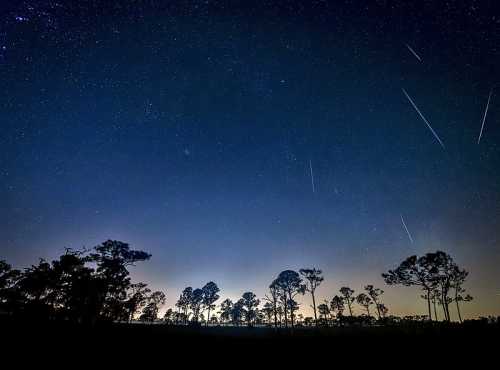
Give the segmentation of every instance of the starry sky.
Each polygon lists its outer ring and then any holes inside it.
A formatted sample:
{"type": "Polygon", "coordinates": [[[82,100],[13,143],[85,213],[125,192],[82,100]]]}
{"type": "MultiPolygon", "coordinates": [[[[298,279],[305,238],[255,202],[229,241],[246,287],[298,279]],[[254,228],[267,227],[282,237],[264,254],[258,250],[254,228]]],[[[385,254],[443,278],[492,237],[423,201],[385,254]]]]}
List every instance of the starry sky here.
{"type": "MultiPolygon", "coordinates": [[[[262,296],[280,270],[314,266],[326,273],[318,295],[329,299],[345,284],[358,291],[368,282],[386,289],[385,301],[393,314],[425,313],[425,303],[413,289],[385,287],[380,274],[408,256],[443,249],[471,272],[467,287],[476,300],[464,307],[466,317],[500,313],[500,218],[500,49],[500,6],[494,1],[259,1],[205,1],[3,0],[0,9],[0,256],[19,268],[36,262],[39,257],[54,258],[66,247],[91,247],[107,239],[119,239],[153,254],[152,260],[133,268],[133,277],[165,291],[172,307],[184,286],[200,287],[212,279],[221,287],[221,297],[236,298],[249,289],[262,296]],[[401,89],[406,91],[445,146],[441,146],[401,89]],[[478,139],[490,91],[491,95],[480,144],[478,139]],[[402,224],[402,216],[413,242],[402,224]]],[[[308,313],[309,300],[301,299],[304,312],[308,313]]]]}

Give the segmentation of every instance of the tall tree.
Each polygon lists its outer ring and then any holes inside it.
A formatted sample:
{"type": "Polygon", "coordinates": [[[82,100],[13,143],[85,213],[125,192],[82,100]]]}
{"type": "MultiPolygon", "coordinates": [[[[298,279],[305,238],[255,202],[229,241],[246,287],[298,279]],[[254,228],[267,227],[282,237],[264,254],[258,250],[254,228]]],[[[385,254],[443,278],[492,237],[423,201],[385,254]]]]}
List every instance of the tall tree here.
{"type": "Polygon", "coordinates": [[[451,282],[451,286],[454,292],[453,300],[456,304],[457,314],[460,322],[462,322],[462,319],[460,307],[460,302],[469,302],[473,300],[472,296],[468,294],[464,295],[466,293],[466,289],[463,286],[467,278],[468,274],[466,270],[462,269],[456,265],[455,265],[452,271],[451,282]]]}
{"type": "MultiPolygon", "coordinates": [[[[274,326],[277,327],[278,325],[278,314],[280,295],[280,288],[277,282],[277,280],[274,280],[269,287],[269,295],[265,295],[265,299],[271,306],[273,310],[274,320],[274,326]]],[[[281,321],[280,319],[280,323],[281,325],[281,321]]]]}
{"type": "Polygon", "coordinates": [[[147,260],[152,256],[145,252],[137,250],[131,250],[128,244],[120,241],[112,240],[108,240],[95,247],[93,252],[89,255],[89,261],[97,264],[96,276],[100,283],[101,291],[99,295],[101,299],[100,306],[102,315],[109,319],[114,320],[123,315],[123,303],[126,299],[126,292],[131,283],[128,268],[130,266],[134,266],[136,262],[147,260]]]}
{"type": "Polygon", "coordinates": [[[126,309],[128,314],[128,321],[131,321],[134,317],[147,303],[151,289],[147,288],[147,284],[140,282],[141,283],[131,284],[128,293],[128,298],[125,304],[126,309]]]}
{"type": "MultiPolygon", "coordinates": [[[[284,295],[285,325],[287,325],[286,320],[286,316],[288,309],[288,301],[292,301],[297,294],[304,294],[306,287],[302,282],[300,275],[296,271],[290,270],[285,270],[280,273],[276,280],[279,287],[283,291],[284,295]]],[[[292,329],[294,326],[294,313],[290,311],[290,318],[292,329]]]]}
{"type": "Polygon", "coordinates": [[[337,295],[335,295],[332,299],[330,303],[330,308],[333,313],[335,313],[338,318],[342,317],[345,307],[343,298],[337,295]]]}
{"type": "Polygon", "coordinates": [[[166,298],[164,293],[160,291],[154,291],[148,298],[148,302],[143,311],[139,319],[142,321],[152,322],[157,320],[160,307],[165,303],[166,298]]]}
{"type": "Polygon", "coordinates": [[[353,316],[352,309],[352,303],[355,301],[354,290],[348,287],[341,287],[340,290],[342,297],[348,308],[350,316],[352,317],[353,316]]]}
{"type": "Polygon", "coordinates": [[[242,296],[241,302],[244,309],[244,315],[248,326],[250,327],[256,318],[258,312],[257,308],[260,303],[259,299],[257,299],[256,295],[252,292],[245,292],[242,296]]]}
{"type": "Polygon", "coordinates": [[[317,321],[316,303],[315,298],[315,292],[317,288],[325,278],[322,275],[322,271],[318,269],[313,268],[311,269],[300,269],[299,271],[306,281],[306,291],[310,292],[312,299],[312,306],[314,314],[315,321],[317,321]]]}
{"type": "Polygon", "coordinates": [[[244,303],[243,299],[239,299],[238,301],[234,303],[231,309],[231,320],[234,325],[240,326],[245,313],[244,307],[244,303]]]}
{"type": "Polygon", "coordinates": [[[363,307],[367,312],[367,316],[370,317],[370,313],[369,306],[373,304],[373,302],[369,295],[368,295],[364,293],[361,293],[357,295],[356,299],[357,303],[363,307]]]}
{"type": "Polygon", "coordinates": [[[217,294],[220,290],[217,285],[213,282],[209,282],[202,288],[203,294],[203,300],[202,302],[205,308],[208,310],[206,324],[207,326],[210,320],[210,311],[214,309],[215,307],[214,303],[219,299],[219,295],[217,294]]]}
{"type": "Polygon", "coordinates": [[[183,313],[183,316],[182,316],[184,324],[186,324],[188,319],[188,311],[190,307],[191,302],[193,293],[193,288],[191,287],[186,287],[182,292],[176,304],[177,308],[178,306],[179,311],[183,313]]]}
{"type": "Polygon", "coordinates": [[[377,311],[378,319],[381,319],[381,313],[379,308],[380,308],[379,304],[381,303],[379,299],[379,298],[384,292],[384,291],[378,288],[376,288],[372,285],[366,285],[364,289],[375,305],[377,311]]]}
{"type": "Polygon", "coordinates": [[[219,312],[221,323],[227,322],[226,323],[231,321],[231,312],[233,307],[233,303],[230,299],[226,299],[221,303],[220,308],[220,312],[219,312]]]}
{"type": "Polygon", "coordinates": [[[419,286],[424,290],[428,306],[428,314],[429,320],[432,320],[431,311],[431,304],[430,297],[432,292],[435,288],[437,283],[435,276],[436,270],[430,258],[424,257],[418,258],[414,255],[409,257],[402,261],[398,267],[394,269],[382,274],[382,276],[388,285],[419,286]]]}
{"type": "Polygon", "coordinates": [[[194,290],[193,290],[190,301],[189,306],[193,312],[193,316],[192,321],[196,324],[199,320],[201,307],[203,300],[203,290],[198,288],[194,290]]]}
{"type": "Polygon", "coordinates": [[[322,303],[318,305],[318,309],[320,316],[321,319],[326,323],[328,323],[328,318],[330,315],[330,310],[329,306],[326,303],[322,303]]]}
{"type": "MultiPolygon", "coordinates": [[[[274,308],[272,303],[270,302],[265,302],[261,311],[264,313],[266,320],[267,324],[271,326],[272,324],[273,326],[273,317],[275,314],[275,308],[274,308]]],[[[274,325],[276,325],[276,322],[274,322],[274,325]]]]}

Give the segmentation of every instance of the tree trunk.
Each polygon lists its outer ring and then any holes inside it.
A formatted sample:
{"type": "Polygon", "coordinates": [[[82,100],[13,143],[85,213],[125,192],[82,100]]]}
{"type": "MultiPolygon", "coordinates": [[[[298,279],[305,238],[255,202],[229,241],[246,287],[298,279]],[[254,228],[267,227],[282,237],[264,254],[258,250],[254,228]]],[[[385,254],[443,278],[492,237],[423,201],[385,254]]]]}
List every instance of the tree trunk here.
{"type": "Polygon", "coordinates": [[[353,316],[352,313],[351,304],[348,300],[348,307],[351,318],[353,316]]]}
{"type": "Polygon", "coordinates": [[[277,306],[275,302],[274,306],[274,310],[273,308],[274,314],[274,325],[276,329],[277,327],[277,306]]]}
{"type": "Polygon", "coordinates": [[[430,300],[430,289],[427,289],[427,293],[426,295],[427,297],[428,311],[429,320],[432,321],[431,305],[430,300]]]}
{"type": "Polygon", "coordinates": [[[210,319],[210,307],[208,307],[207,319],[206,323],[206,327],[207,327],[210,319]]]}
{"type": "Polygon", "coordinates": [[[313,309],[314,313],[315,323],[316,327],[318,325],[317,320],[317,316],[316,307],[314,291],[311,291],[312,298],[313,304],[313,309]]]}
{"type": "Polygon", "coordinates": [[[462,321],[460,309],[458,300],[455,300],[457,309],[457,311],[460,323],[462,323],[462,321]]]}
{"type": "Polygon", "coordinates": [[[285,297],[284,308],[284,314],[285,324],[285,328],[288,328],[287,311],[287,301],[285,297]]]}
{"type": "Polygon", "coordinates": [[[376,306],[378,318],[379,320],[381,319],[381,315],[379,305],[377,301],[374,301],[376,306]]]}
{"type": "Polygon", "coordinates": [[[436,306],[436,302],[435,298],[432,300],[433,304],[434,313],[435,321],[438,321],[436,306]]]}

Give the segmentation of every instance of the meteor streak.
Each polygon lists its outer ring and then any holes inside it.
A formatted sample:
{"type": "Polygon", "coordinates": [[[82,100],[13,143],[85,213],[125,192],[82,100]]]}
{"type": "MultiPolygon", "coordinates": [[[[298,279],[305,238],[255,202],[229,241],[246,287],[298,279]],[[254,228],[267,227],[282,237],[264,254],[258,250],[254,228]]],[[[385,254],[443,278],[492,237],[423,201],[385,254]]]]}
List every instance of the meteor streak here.
{"type": "Polygon", "coordinates": [[[493,89],[491,89],[489,95],[483,118],[480,132],[477,143],[478,144],[480,143],[484,127],[484,126],[488,111],[493,89]]]}
{"type": "Polygon", "coordinates": [[[415,109],[422,119],[426,124],[429,129],[440,144],[441,145],[444,150],[445,148],[445,147],[443,143],[428,121],[424,116],[416,105],[408,94],[405,89],[401,89],[413,107],[415,109]]]}

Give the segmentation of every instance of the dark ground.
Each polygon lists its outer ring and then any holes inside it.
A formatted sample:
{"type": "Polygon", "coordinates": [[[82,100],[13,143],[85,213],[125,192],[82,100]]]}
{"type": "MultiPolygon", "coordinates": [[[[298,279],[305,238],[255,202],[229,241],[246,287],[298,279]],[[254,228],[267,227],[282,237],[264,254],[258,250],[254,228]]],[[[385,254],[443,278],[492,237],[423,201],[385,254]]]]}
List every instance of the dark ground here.
{"type": "Polygon", "coordinates": [[[73,359],[104,356],[108,358],[116,356],[122,361],[133,361],[139,358],[149,360],[156,356],[180,356],[189,362],[207,361],[209,357],[221,358],[248,356],[279,356],[284,355],[283,361],[297,361],[304,356],[315,360],[324,357],[357,362],[393,359],[425,364],[437,361],[448,363],[452,361],[476,363],[489,357],[496,358],[499,350],[500,326],[475,322],[463,324],[413,324],[392,326],[312,328],[298,328],[293,331],[277,330],[270,328],[222,327],[193,327],[139,324],[101,324],[91,328],[64,322],[48,322],[42,323],[16,322],[3,319],[0,323],[2,342],[1,350],[6,354],[29,353],[39,350],[46,356],[58,358],[63,355],[73,359]]]}

